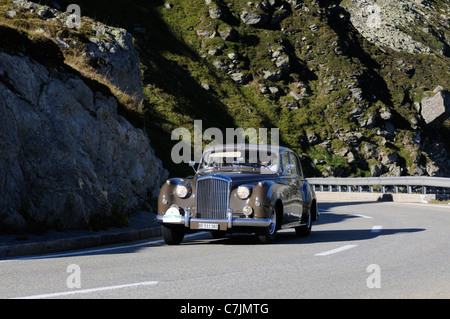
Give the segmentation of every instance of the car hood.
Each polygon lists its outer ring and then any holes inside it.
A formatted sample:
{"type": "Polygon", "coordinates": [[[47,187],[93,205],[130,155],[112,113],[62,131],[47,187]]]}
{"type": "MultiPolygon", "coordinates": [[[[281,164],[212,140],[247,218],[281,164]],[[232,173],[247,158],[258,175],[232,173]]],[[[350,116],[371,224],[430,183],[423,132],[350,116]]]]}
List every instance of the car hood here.
{"type": "Polygon", "coordinates": [[[271,180],[279,178],[278,174],[264,174],[257,170],[254,171],[250,169],[248,170],[206,170],[198,172],[197,173],[194,178],[194,183],[199,178],[207,176],[215,177],[225,179],[231,181],[234,186],[245,184],[253,184],[265,180],[271,180]]]}

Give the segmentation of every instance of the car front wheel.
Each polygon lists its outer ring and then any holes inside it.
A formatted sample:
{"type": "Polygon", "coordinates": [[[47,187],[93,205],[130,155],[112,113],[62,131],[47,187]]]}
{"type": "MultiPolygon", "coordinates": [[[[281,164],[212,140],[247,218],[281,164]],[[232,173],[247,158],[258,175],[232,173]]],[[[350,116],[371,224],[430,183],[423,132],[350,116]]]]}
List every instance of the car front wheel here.
{"type": "Polygon", "coordinates": [[[162,233],[164,240],[167,245],[178,245],[183,241],[185,233],[184,226],[178,225],[164,225],[164,223],[161,227],[162,233]]]}
{"type": "Polygon", "coordinates": [[[270,225],[259,230],[256,233],[260,242],[266,244],[273,243],[276,238],[278,228],[277,219],[277,215],[278,213],[275,207],[274,207],[272,211],[271,221],[270,225]]]}

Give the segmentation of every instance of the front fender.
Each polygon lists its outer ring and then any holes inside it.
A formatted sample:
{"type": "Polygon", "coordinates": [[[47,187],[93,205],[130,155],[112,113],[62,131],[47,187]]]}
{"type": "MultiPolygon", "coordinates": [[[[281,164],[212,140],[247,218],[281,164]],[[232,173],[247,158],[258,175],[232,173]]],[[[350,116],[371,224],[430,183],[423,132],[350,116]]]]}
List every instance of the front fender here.
{"type": "Polygon", "coordinates": [[[271,218],[272,210],[278,200],[282,202],[285,196],[284,193],[285,185],[272,181],[259,181],[253,188],[252,195],[248,201],[248,205],[253,206],[255,211],[254,218],[271,218]]]}
{"type": "MultiPolygon", "coordinates": [[[[193,207],[195,204],[193,195],[185,199],[178,198],[175,194],[175,190],[176,186],[182,183],[186,183],[188,184],[191,182],[187,179],[177,178],[171,178],[164,183],[161,187],[158,199],[157,212],[158,215],[164,215],[167,210],[174,204],[184,209],[186,207],[193,207]]],[[[192,185],[190,186],[193,188],[196,186],[192,185]]]]}

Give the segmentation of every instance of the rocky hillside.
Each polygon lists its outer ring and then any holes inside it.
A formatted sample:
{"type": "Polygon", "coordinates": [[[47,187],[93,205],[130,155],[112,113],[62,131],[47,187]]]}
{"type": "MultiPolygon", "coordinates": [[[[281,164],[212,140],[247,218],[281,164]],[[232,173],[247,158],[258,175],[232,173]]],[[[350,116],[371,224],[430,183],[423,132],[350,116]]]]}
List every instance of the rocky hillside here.
{"type": "MultiPolygon", "coordinates": [[[[273,1],[167,1],[154,8],[171,32],[203,60],[197,64],[211,66],[221,81],[216,81],[204,72],[191,68],[188,62],[181,65],[200,83],[204,83],[211,94],[224,104],[238,125],[246,126],[257,125],[280,127],[283,142],[304,155],[306,168],[310,174],[330,176],[370,175],[449,175],[449,121],[445,122],[449,115],[449,75],[450,7],[448,1],[273,1]],[[229,97],[223,90],[239,95],[238,101],[229,97]]],[[[174,53],[171,58],[181,61],[174,53]]]]}
{"type": "MultiPolygon", "coordinates": [[[[17,232],[39,232],[48,229],[86,228],[93,229],[126,225],[128,213],[148,202],[159,194],[159,187],[169,175],[152,149],[147,134],[134,126],[117,112],[121,107],[110,87],[86,77],[65,63],[63,53],[56,43],[37,33],[30,34],[0,25],[0,227],[0,231],[17,232]]],[[[130,41],[127,51],[117,53],[121,58],[119,63],[109,65],[110,82],[116,81],[119,88],[126,84],[124,91],[130,90],[128,84],[139,83],[139,89],[134,96],[139,97],[140,87],[140,71],[137,79],[132,79],[132,65],[139,65],[138,55],[130,41]],[[121,68],[123,73],[129,73],[127,83],[120,73],[121,68]],[[127,54],[131,54],[126,62],[121,59],[127,54]],[[129,61],[133,63],[122,66],[129,61]]],[[[92,52],[96,53],[100,45],[98,41],[92,52]]],[[[111,48],[121,44],[108,42],[111,48]]],[[[98,68],[100,75],[104,68],[98,68]]]]}
{"type": "Polygon", "coordinates": [[[228,127],[279,127],[282,143],[303,154],[305,171],[311,176],[356,176],[413,175],[450,176],[450,96],[448,92],[450,84],[450,2],[441,0],[416,1],[370,0],[319,1],[315,0],[201,0],[129,1],[121,0],[79,1],[82,17],[80,29],[69,29],[65,24],[68,14],[62,12],[72,1],[40,1],[43,7],[24,0],[4,1],[0,2],[0,23],[34,36],[48,39],[59,47],[65,63],[93,82],[107,86],[119,102],[119,112],[137,127],[146,130],[157,155],[172,175],[191,173],[190,168],[171,164],[170,149],[177,141],[171,141],[171,131],[179,126],[193,130],[193,120],[203,120],[203,128],[216,127],[224,130],[228,127]],[[126,53],[133,45],[137,55],[126,53]]]}

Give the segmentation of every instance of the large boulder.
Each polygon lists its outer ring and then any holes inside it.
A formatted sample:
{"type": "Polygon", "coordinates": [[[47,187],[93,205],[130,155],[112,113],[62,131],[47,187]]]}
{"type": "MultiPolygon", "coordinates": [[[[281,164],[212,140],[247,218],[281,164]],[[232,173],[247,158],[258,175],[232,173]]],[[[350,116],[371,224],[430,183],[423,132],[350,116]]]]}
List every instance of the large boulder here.
{"type": "Polygon", "coordinates": [[[110,81],[111,84],[134,99],[138,104],[144,99],[144,95],[142,91],[141,80],[140,57],[133,44],[133,38],[125,29],[112,27],[101,24],[97,24],[92,27],[95,37],[91,37],[84,55],[92,60],[96,68],[97,72],[110,81]]]}
{"type": "Polygon", "coordinates": [[[422,99],[421,104],[421,114],[426,124],[433,127],[439,127],[443,124],[445,120],[449,118],[450,114],[450,95],[448,91],[445,91],[439,88],[434,91],[435,94],[433,96],[422,99]]]}
{"type": "Polygon", "coordinates": [[[241,19],[244,24],[258,26],[264,24],[268,22],[269,18],[267,14],[261,10],[257,11],[251,11],[243,10],[240,16],[241,19]]]}
{"type": "Polygon", "coordinates": [[[345,0],[339,4],[350,13],[350,20],[353,25],[361,34],[365,38],[376,45],[382,47],[387,47],[397,51],[406,51],[412,53],[430,53],[432,50],[423,43],[419,42],[402,30],[408,27],[414,20],[428,20],[429,18],[425,11],[418,9],[418,3],[423,1],[397,0],[385,0],[381,1],[361,0],[345,0]]]}

